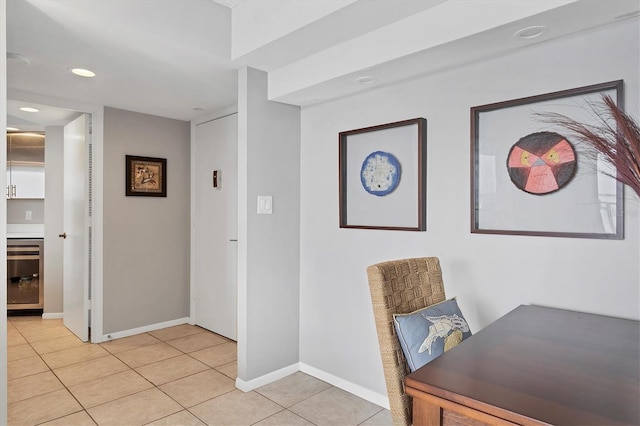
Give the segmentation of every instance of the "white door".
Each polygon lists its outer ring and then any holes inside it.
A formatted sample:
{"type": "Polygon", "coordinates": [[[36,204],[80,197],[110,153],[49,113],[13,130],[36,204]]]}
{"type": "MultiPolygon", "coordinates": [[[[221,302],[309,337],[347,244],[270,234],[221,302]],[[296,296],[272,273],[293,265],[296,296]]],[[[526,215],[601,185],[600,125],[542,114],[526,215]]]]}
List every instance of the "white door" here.
{"type": "Polygon", "coordinates": [[[87,341],[89,329],[88,274],[88,261],[89,257],[88,248],[88,166],[87,145],[89,141],[89,117],[86,113],[64,127],[64,205],[63,218],[65,239],[63,245],[63,324],[83,341],[87,341]]]}
{"type": "Polygon", "coordinates": [[[237,338],[237,165],[237,114],[195,125],[195,243],[194,279],[195,283],[195,323],[214,332],[234,340],[237,338]],[[214,187],[214,171],[217,171],[217,187],[214,187]]]}

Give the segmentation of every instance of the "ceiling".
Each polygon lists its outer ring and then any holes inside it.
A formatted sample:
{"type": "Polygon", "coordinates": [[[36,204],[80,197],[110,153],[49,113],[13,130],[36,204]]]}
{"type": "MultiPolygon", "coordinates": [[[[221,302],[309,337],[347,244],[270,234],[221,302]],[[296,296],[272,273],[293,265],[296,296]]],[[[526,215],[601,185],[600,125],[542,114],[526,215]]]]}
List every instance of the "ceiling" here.
{"type": "Polygon", "coordinates": [[[31,131],[42,125],[63,125],[77,115],[76,109],[59,105],[102,105],[183,120],[234,106],[237,102],[237,77],[239,68],[249,66],[269,72],[269,99],[304,106],[491,57],[624,19],[638,19],[639,0],[511,0],[253,0],[12,0],[7,3],[7,47],[8,125],[31,131]],[[517,31],[532,26],[543,26],[541,35],[532,39],[513,36],[517,31]],[[96,78],[86,79],[69,73],[71,67],[87,68],[96,72],[96,78]],[[23,113],[18,107],[34,104],[39,104],[40,113],[23,113]]]}

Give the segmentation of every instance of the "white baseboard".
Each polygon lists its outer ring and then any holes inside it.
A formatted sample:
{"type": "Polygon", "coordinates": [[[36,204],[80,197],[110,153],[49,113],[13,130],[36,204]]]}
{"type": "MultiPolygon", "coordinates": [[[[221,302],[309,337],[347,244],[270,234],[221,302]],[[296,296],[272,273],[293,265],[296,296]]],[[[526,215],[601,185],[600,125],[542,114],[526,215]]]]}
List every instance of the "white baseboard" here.
{"type": "Polygon", "coordinates": [[[184,317],[186,318],[182,318],[154,324],[136,328],[107,334],[102,336],[102,342],[104,342],[115,339],[126,337],[160,329],[189,323],[190,319],[189,317],[184,317]]]}
{"type": "Polygon", "coordinates": [[[389,409],[389,402],[387,394],[383,395],[346,380],[304,363],[299,363],[300,371],[319,379],[368,401],[384,408],[389,409]]]}
{"type": "Polygon", "coordinates": [[[330,384],[386,409],[389,409],[389,400],[386,394],[383,395],[346,380],[304,363],[296,363],[291,365],[251,380],[247,381],[236,378],[236,388],[244,392],[248,392],[283,378],[298,371],[302,372],[330,384]]]}
{"type": "Polygon", "coordinates": [[[260,387],[276,381],[294,373],[300,370],[298,365],[300,364],[296,363],[259,377],[248,381],[245,381],[238,378],[236,380],[236,387],[244,392],[248,392],[260,387]]]}
{"type": "Polygon", "coordinates": [[[63,319],[63,313],[43,313],[42,315],[42,319],[63,319]]]}

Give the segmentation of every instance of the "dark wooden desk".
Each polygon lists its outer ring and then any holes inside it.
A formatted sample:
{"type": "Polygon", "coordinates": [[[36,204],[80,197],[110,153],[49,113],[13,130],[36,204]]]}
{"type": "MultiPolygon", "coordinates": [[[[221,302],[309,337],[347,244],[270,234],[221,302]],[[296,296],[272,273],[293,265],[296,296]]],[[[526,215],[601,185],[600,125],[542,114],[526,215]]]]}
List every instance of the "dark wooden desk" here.
{"type": "Polygon", "coordinates": [[[640,322],[609,317],[534,306],[520,306],[435,360],[405,378],[406,392],[413,397],[413,426],[455,423],[483,424],[560,425],[640,425],[640,322]]]}

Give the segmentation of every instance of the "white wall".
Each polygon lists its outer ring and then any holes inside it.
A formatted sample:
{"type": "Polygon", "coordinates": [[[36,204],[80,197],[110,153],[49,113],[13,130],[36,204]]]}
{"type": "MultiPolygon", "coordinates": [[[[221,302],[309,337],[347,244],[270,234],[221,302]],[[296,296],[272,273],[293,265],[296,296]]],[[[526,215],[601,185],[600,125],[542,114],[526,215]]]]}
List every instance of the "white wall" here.
{"type": "Polygon", "coordinates": [[[190,126],[188,122],[110,108],[104,108],[104,188],[103,208],[104,220],[104,243],[103,308],[104,334],[126,331],[169,321],[186,319],[189,315],[189,274],[190,126]],[[125,155],[167,158],[167,197],[147,197],[125,196],[125,155]]]}
{"type": "Polygon", "coordinates": [[[58,314],[63,312],[63,240],[57,236],[64,231],[63,218],[64,155],[64,127],[56,126],[45,127],[46,140],[45,147],[45,166],[44,235],[44,314],[58,314]]]}
{"type": "Polygon", "coordinates": [[[299,352],[299,283],[300,153],[300,111],[298,107],[267,101],[267,74],[256,69],[242,68],[239,73],[238,133],[238,384],[244,390],[252,388],[251,382],[267,374],[297,364],[299,352]],[[273,215],[257,215],[257,195],[271,195],[273,199],[273,215]]]}
{"type": "Polygon", "coordinates": [[[639,267],[639,202],[627,189],[625,240],[620,241],[470,234],[470,114],[469,107],[620,79],[625,81],[626,109],[637,118],[639,114],[639,24],[635,19],[531,47],[519,52],[312,107],[302,109],[301,154],[301,220],[300,361],[351,386],[381,396],[386,394],[366,274],[366,266],[385,260],[422,256],[437,256],[441,259],[447,296],[456,296],[474,332],[521,304],[537,304],[636,319],[640,318],[639,267]],[[427,118],[427,232],[410,232],[346,229],[338,228],[338,132],[416,117],[427,118]]]}
{"type": "Polygon", "coordinates": [[[6,222],[9,224],[44,224],[44,199],[7,199],[7,211],[6,222]],[[31,220],[26,219],[26,212],[31,210],[31,220]]]}
{"type": "MultiPolygon", "coordinates": [[[[6,1],[0,1],[0,129],[6,129],[6,120],[7,112],[6,103],[7,99],[6,62],[6,1]]],[[[6,424],[7,418],[7,372],[6,368],[0,368],[0,424],[6,424]]],[[[6,312],[0,316],[0,365],[7,366],[7,322],[6,312]]],[[[6,220],[0,220],[0,239],[3,243],[0,246],[0,276],[5,277],[7,273],[6,266],[6,220]]],[[[0,188],[6,188],[6,137],[2,137],[0,143],[0,188]]],[[[0,306],[6,306],[7,301],[6,294],[6,281],[2,280],[5,284],[1,286],[0,293],[0,306]]],[[[0,211],[4,212],[6,208],[6,197],[0,197],[0,211]]]]}

